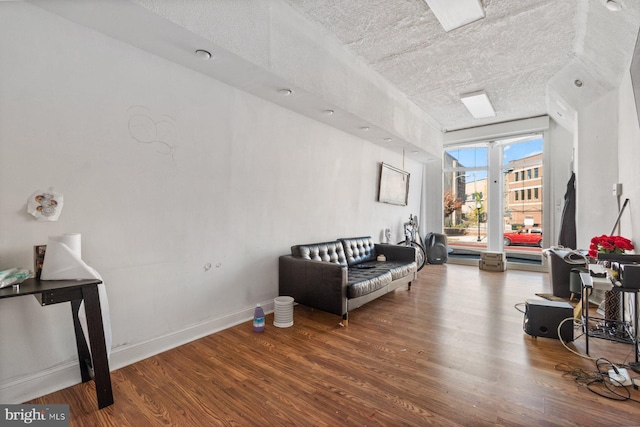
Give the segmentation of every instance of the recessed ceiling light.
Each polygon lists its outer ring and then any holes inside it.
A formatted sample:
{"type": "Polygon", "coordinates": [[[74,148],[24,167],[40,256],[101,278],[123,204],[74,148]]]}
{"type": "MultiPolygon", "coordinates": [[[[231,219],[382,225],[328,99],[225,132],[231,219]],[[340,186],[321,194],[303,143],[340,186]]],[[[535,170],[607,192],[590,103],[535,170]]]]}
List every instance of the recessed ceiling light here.
{"type": "Polygon", "coordinates": [[[292,90],[285,88],[283,88],[278,91],[281,95],[286,96],[288,96],[292,94],[293,92],[292,90]]]}
{"type": "Polygon", "coordinates": [[[613,0],[607,0],[605,6],[606,4],[607,9],[611,11],[620,11],[622,6],[615,1],[613,0]]]}
{"type": "Polygon", "coordinates": [[[583,82],[581,80],[577,79],[574,82],[575,86],[580,88],[581,87],[583,86],[583,82]]]}
{"type": "Polygon", "coordinates": [[[461,95],[461,100],[474,118],[478,119],[483,118],[487,118],[496,116],[495,111],[485,91],[479,91],[461,95]]]}
{"type": "Polygon", "coordinates": [[[366,126],[362,126],[364,127],[360,127],[360,130],[365,131],[369,131],[370,129],[370,127],[366,126]]]}
{"type": "Polygon", "coordinates": [[[383,141],[387,142],[391,142],[392,140],[392,138],[387,137],[383,139],[385,140],[383,141]]]}
{"type": "Polygon", "coordinates": [[[333,110],[327,109],[329,110],[325,110],[324,113],[325,115],[330,116],[334,114],[334,110],[333,110]]]}
{"type": "Polygon", "coordinates": [[[195,51],[195,55],[199,58],[205,60],[207,60],[211,58],[212,56],[210,52],[206,50],[200,49],[199,49],[195,51]]]}

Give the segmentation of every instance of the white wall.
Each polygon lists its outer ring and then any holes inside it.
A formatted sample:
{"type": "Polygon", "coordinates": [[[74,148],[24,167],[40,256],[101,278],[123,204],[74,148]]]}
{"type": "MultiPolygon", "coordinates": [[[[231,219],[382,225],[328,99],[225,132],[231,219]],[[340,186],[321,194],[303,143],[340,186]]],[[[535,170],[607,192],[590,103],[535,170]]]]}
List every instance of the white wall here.
{"type": "Polygon", "coordinates": [[[588,249],[591,238],[595,236],[610,233],[617,216],[617,207],[616,198],[611,195],[611,187],[618,179],[618,91],[614,90],[582,109],[578,113],[578,133],[575,156],[577,199],[576,211],[577,229],[577,244],[578,248],[588,249]]]}
{"type": "Polygon", "coordinates": [[[626,74],[621,84],[619,91],[619,124],[618,143],[619,147],[618,156],[618,182],[622,183],[622,194],[620,198],[622,204],[627,197],[630,201],[621,218],[620,224],[621,235],[631,238],[636,246],[636,252],[640,254],[640,134],[640,130],[630,74],[626,74]]]}
{"type": "Polygon", "coordinates": [[[424,189],[423,208],[422,210],[423,214],[422,223],[424,227],[421,226],[422,236],[424,238],[428,232],[433,232],[442,233],[444,216],[443,209],[443,171],[442,160],[425,164],[424,173],[424,189]]]}
{"type": "MultiPolygon", "coordinates": [[[[404,165],[411,174],[410,206],[402,207],[376,203],[379,161],[401,166],[402,158],[397,154],[274,105],[185,68],[23,3],[4,3],[0,17],[0,221],[0,269],[32,266],[32,245],[45,244],[48,236],[75,231],[83,234],[83,259],[101,273],[107,286],[113,334],[112,368],[249,318],[257,302],[268,304],[278,293],[277,258],[296,243],[329,240],[344,236],[369,235],[380,241],[383,228],[391,228],[395,239],[401,238],[402,223],[420,210],[422,165],[407,159],[404,165]],[[51,186],[64,195],[64,209],[58,222],[38,222],[25,212],[28,195],[51,186]]],[[[0,361],[0,402],[16,403],[79,381],[69,304],[41,308],[31,296],[0,301],[0,361]]]]}
{"type": "Polygon", "coordinates": [[[611,92],[581,111],[579,115],[579,134],[577,143],[578,171],[577,177],[578,195],[578,242],[580,248],[588,248],[590,239],[598,235],[611,233],[617,217],[619,209],[626,198],[631,199],[620,221],[620,234],[633,240],[636,246],[640,245],[640,209],[634,206],[640,199],[640,170],[637,163],[640,158],[640,129],[637,116],[630,75],[626,74],[617,90],[611,92]],[[612,185],[621,182],[623,191],[619,199],[612,195],[612,185]]]}

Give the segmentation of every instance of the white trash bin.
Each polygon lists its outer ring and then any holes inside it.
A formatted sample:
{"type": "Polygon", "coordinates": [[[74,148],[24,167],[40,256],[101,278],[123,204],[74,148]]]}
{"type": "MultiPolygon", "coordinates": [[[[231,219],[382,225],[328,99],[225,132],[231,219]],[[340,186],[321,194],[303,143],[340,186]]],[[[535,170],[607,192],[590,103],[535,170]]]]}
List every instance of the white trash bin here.
{"type": "Polygon", "coordinates": [[[294,298],[287,296],[279,296],[274,299],[274,326],[278,327],[283,328],[289,327],[293,325],[293,308],[294,298]]]}

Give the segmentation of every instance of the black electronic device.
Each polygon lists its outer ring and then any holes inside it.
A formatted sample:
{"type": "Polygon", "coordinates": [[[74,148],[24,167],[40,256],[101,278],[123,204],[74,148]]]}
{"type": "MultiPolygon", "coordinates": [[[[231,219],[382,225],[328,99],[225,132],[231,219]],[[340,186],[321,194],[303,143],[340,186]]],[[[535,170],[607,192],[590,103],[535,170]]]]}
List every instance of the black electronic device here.
{"type": "Polygon", "coordinates": [[[428,264],[442,264],[446,263],[448,259],[447,236],[443,234],[430,232],[425,236],[425,241],[427,260],[428,264]]]}
{"type": "Polygon", "coordinates": [[[596,258],[600,261],[605,261],[616,262],[622,264],[627,264],[640,263],[640,254],[613,253],[598,253],[596,258]]]}
{"type": "Polygon", "coordinates": [[[558,335],[558,328],[561,322],[568,318],[574,318],[573,308],[569,303],[565,302],[541,300],[532,300],[526,300],[523,328],[524,332],[535,337],[542,337],[558,339],[561,338],[565,342],[570,342],[574,340],[573,327],[573,321],[567,321],[563,323],[560,329],[560,338],[558,335]]]}
{"type": "Polygon", "coordinates": [[[640,289],[640,265],[632,264],[624,264],[620,266],[621,272],[620,274],[621,278],[622,287],[629,289],[640,289]]]}

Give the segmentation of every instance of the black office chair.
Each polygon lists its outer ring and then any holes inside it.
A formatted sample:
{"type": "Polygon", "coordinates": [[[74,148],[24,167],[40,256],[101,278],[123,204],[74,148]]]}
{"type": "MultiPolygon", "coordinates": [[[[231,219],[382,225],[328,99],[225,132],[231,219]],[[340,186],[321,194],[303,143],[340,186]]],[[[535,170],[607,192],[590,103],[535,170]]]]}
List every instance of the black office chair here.
{"type": "Polygon", "coordinates": [[[588,268],[588,262],[585,256],[577,251],[568,248],[558,247],[553,247],[543,251],[544,255],[549,258],[550,262],[549,264],[553,295],[557,297],[570,298],[572,293],[570,285],[571,270],[579,267],[588,268]]]}

